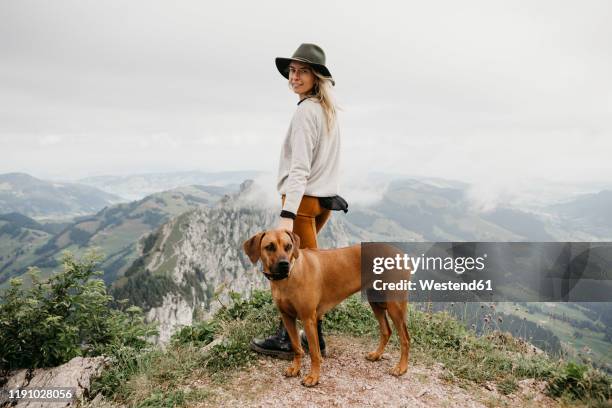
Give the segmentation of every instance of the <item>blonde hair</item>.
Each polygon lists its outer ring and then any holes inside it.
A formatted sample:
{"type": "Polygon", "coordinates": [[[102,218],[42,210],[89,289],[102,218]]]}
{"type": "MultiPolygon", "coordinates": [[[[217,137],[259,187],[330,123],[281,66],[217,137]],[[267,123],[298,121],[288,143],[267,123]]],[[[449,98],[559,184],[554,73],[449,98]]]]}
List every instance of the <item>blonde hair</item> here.
{"type": "Polygon", "coordinates": [[[327,127],[328,131],[331,132],[337,120],[337,112],[339,108],[336,103],[333,93],[331,80],[313,69],[312,71],[315,76],[315,83],[312,92],[314,98],[318,100],[322,107],[326,117],[327,127]]]}

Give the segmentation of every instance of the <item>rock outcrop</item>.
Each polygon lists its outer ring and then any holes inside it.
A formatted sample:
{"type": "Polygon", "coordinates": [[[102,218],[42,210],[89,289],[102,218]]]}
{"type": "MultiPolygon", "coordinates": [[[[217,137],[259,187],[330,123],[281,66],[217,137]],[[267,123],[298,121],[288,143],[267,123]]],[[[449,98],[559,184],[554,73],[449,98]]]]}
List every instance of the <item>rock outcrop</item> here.
{"type": "MultiPolygon", "coordinates": [[[[231,291],[247,296],[255,289],[267,287],[268,283],[243,252],[242,243],[257,232],[274,227],[278,219],[277,209],[266,206],[260,192],[252,181],[242,183],[239,193],[232,195],[227,195],[212,207],[204,207],[182,214],[160,227],[155,234],[155,244],[147,246],[147,250],[136,263],[140,270],[129,273],[133,286],[147,286],[152,277],[163,277],[164,283],[160,295],[158,286],[148,292],[158,297],[142,304],[148,321],[159,323],[159,335],[156,340],[162,344],[166,343],[174,332],[183,326],[192,324],[193,320],[210,317],[224,304],[229,304],[231,291]]],[[[347,230],[343,223],[332,218],[320,235],[320,248],[343,246],[360,241],[347,230]]],[[[150,296],[145,289],[144,297],[150,296]]]]}
{"type": "Polygon", "coordinates": [[[89,395],[92,379],[97,376],[108,362],[104,356],[90,358],[76,357],[61,366],[50,368],[43,368],[31,370],[27,369],[21,369],[10,372],[4,380],[0,379],[0,383],[6,381],[2,386],[2,392],[0,396],[0,407],[38,408],[49,407],[65,407],[74,406],[78,400],[89,395]],[[12,401],[8,399],[10,390],[24,389],[29,390],[45,390],[54,388],[71,389],[75,396],[71,401],[59,402],[53,402],[43,399],[34,400],[25,398],[12,401]]]}

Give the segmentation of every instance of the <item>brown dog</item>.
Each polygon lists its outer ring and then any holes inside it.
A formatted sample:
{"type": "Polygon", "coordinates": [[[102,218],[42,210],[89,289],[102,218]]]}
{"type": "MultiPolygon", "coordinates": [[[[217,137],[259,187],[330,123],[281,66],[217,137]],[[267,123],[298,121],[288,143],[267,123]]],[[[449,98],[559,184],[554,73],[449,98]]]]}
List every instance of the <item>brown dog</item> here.
{"type": "MultiPolygon", "coordinates": [[[[253,263],[262,260],[264,274],[271,282],[272,296],[280,312],[291,341],[295,354],[292,363],[285,372],[285,376],[297,376],[300,370],[303,351],[296,326],[296,318],[300,319],[303,323],[309,346],[311,357],[311,370],[301,383],[306,386],[313,386],[319,383],[321,359],[317,329],[317,320],[322,318],[325,313],[361,288],[361,245],[356,245],[342,248],[325,250],[315,249],[299,249],[300,239],[295,233],[285,230],[269,230],[258,234],[243,243],[243,248],[253,263]]],[[[379,323],[380,341],[377,349],[367,354],[366,358],[371,361],[379,360],[391,335],[391,330],[386,316],[387,312],[392,320],[399,335],[401,350],[400,362],[391,370],[391,374],[398,376],[403,374],[407,371],[410,341],[406,323],[407,300],[369,303],[379,323]]]]}

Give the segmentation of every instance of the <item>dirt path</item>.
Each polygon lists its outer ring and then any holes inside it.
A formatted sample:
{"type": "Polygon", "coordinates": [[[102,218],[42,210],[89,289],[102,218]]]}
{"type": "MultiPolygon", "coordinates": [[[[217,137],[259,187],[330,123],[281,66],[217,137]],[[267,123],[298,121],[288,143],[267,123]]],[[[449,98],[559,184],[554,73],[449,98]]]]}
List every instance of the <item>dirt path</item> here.
{"type": "Polygon", "coordinates": [[[388,373],[399,357],[399,350],[389,349],[380,362],[369,362],[363,357],[375,345],[368,340],[337,336],[329,338],[328,355],[323,362],[320,384],[313,388],[305,388],[299,383],[311,365],[307,356],[299,378],[285,378],[282,374],[289,362],[262,356],[253,366],[232,375],[230,379],[221,386],[204,379],[191,385],[211,390],[212,396],[205,402],[199,403],[196,407],[298,407],[457,407],[558,407],[557,403],[541,393],[542,385],[529,380],[521,381],[519,390],[511,396],[504,396],[495,391],[495,386],[462,388],[443,379],[446,370],[440,365],[429,367],[411,363],[408,373],[398,379],[388,373]]]}

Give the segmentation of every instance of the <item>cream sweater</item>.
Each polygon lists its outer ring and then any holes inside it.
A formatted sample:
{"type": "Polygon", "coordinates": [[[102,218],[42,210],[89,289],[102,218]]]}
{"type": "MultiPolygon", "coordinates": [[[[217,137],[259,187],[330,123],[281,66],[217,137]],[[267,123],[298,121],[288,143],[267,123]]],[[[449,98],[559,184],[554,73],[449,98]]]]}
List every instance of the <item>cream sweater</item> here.
{"type": "Polygon", "coordinates": [[[281,149],[277,188],[279,193],[286,195],[283,210],[296,214],[303,195],[322,197],[334,196],[338,194],[339,168],[340,134],[337,120],[332,131],[328,133],[325,115],[322,106],[313,98],[301,100],[294,114],[281,149]]]}

